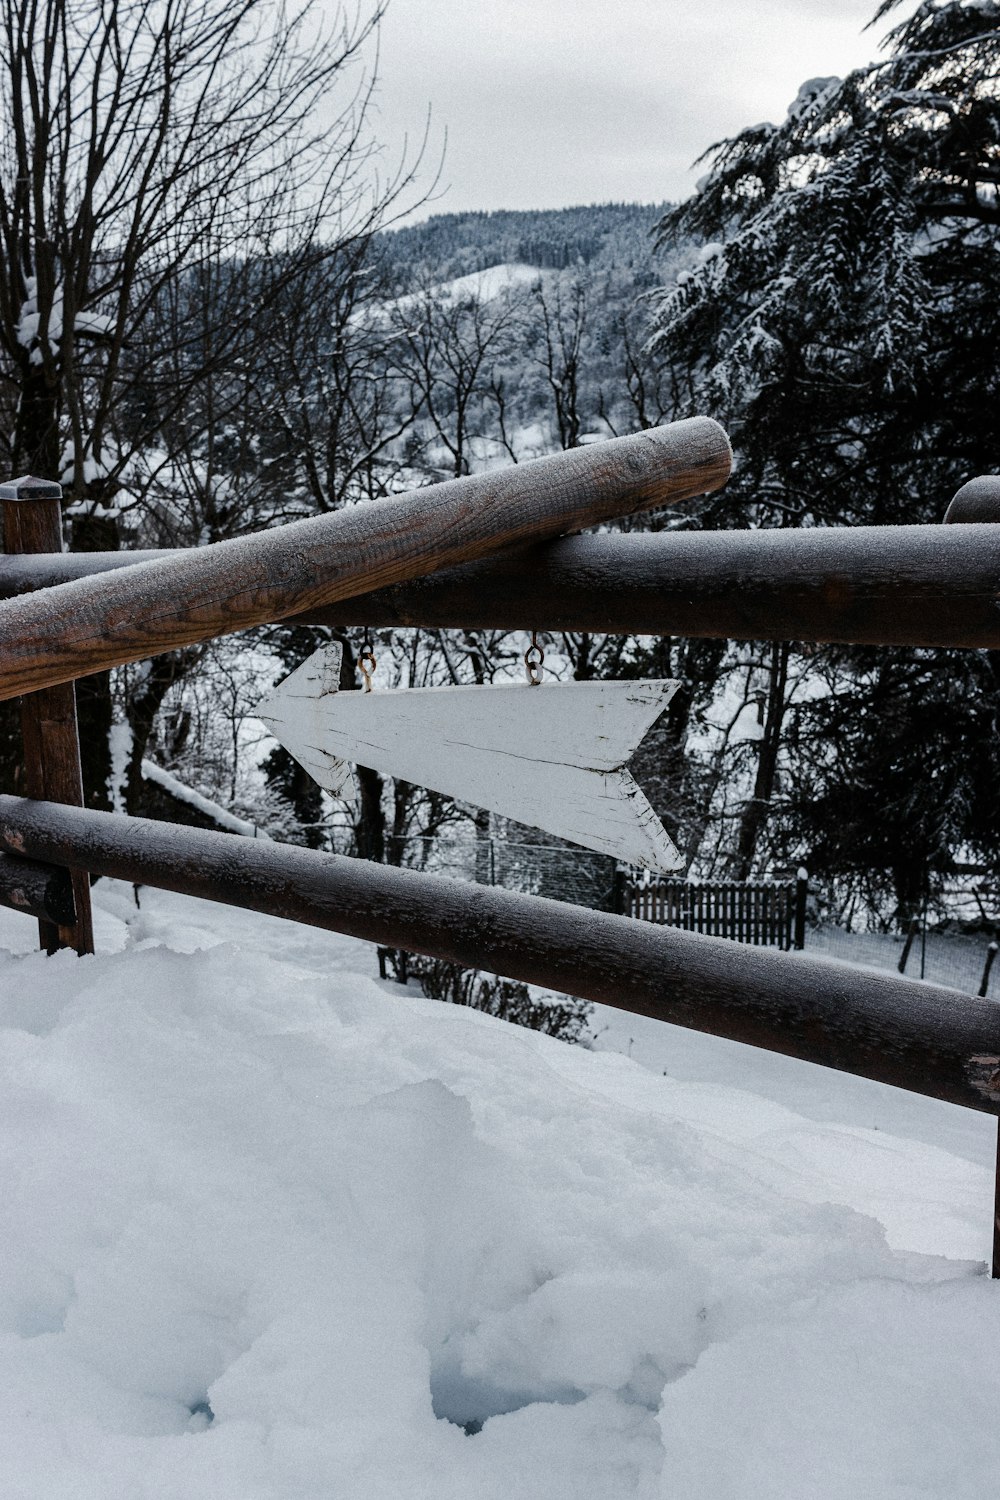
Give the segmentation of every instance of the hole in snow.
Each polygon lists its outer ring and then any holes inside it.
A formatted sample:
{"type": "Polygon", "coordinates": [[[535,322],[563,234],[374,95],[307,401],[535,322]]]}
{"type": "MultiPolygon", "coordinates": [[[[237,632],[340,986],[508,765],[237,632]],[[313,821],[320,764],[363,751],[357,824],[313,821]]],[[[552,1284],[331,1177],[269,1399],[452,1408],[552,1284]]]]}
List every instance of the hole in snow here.
{"type": "Polygon", "coordinates": [[[515,1391],[499,1388],[487,1381],[465,1376],[453,1369],[440,1369],[431,1379],[432,1408],[436,1417],[459,1427],[469,1436],[477,1435],[491,1417],[508,1414],[534,1404],[574,1405],[585,1399],[585,1393],[577,1388],[568,1386],[557,1389],[515,1391]]]}
{"type": "Polygon", "coordinates": [[[188,1408],[191,1416],[190,1429],[194,1431],[204,1430],[214,1422],[214,1413],[207,1397],[190,1404],[188,1408]]]}

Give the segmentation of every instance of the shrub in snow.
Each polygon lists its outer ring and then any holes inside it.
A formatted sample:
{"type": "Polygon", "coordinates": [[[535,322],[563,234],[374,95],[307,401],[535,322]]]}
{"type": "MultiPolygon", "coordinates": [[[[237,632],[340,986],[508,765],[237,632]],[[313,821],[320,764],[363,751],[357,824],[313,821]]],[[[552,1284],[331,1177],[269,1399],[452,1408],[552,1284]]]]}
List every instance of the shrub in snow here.
{"type": "Polygon", "coordinates": [[[419,980],[423,991],[428,997],[474,1008],[503,1020],[535,1030],[568,1042],[578,1042],[585,1038],[593,1008],[584,1001],[568,996],[533,995],[527,984],[463,968],[456,964],[425,957],[410,957],[407,963],[407,972],[419,980]]]}

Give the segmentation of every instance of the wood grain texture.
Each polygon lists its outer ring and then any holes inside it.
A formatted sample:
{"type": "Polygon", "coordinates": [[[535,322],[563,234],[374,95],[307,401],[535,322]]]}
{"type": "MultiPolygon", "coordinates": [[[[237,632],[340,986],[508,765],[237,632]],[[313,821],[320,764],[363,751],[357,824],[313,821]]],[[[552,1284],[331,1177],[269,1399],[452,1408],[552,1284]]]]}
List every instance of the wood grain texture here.
{"type": "MultiPolygon", "coordinates": [[[[641,533],[574,537],[456,568],[297,615],[298,624],[495,628],[524,628],[710,637],[1000,649],[1000,527],[984,524],[755,531],[641,533]]],[[[141,559],[149,554],[110,553],[41,558],[0,558],[0,599],[141,559]]]]}
{"type": "Polygon", "coordinates": [[[54,927],[68,927],[74,924],[76,915],[72,883],[68,869],[28,860],[8,854],[0,854],[0,905],[22,912],[54,927]]]}
{"type": "Polygon", "coordinates": [[[181,556],[78,580],[55,589],[0,603],[0,699],[320,606],[359,591],[387,585],[510,546],[538,540],[688,498],[720,487],[728,476],[732,457],[724,431],[708,418],[697,418],[487,474],[476,475],[192,551],[181,556]]]}
{"type": "Polygon", "coordinates": [[[1000,1005],[935,986],[790,954],[782,954],[533,897],[301,849],[136,819],[1,796],[0,845],[5,851],[58,863],[74,860],[95,872],[305,922],[383,945],[435,956],[877,1080],[988,1113],[1000,1114],[1000,1005]]]}
{"type": "MultiPolygon", "coordinates": [[[[20,714],[22,738],[24,788],[27,796],[75,805],[83,804],[82,775],[74,684],[69,681],[23,695],[20,714]]],[[[3,501],[4,543],[7,554],[60,554],[63,546],[61,501],[53,495],[60,487],[40,485],[37,498],[28,490],[25,497],[3,501]]],[[[39,914],[39,945],[50,954],[66,946],[82,954],[94,952],[89,876],[75,867],[67,873],[73,891],[72,915],[68,922],[56,922],[48,914],[39,914]]]]}
{"type": "Polygon", "coordinates": [[[254,710],[281,743],[324,789],[338,795],[345,784],[345,764],[350,761],[481,807],[639,867],[660,872],[674,871],[684,863],[645,795],[624,766],[679,685],[676,681],[523,682],[346,693],[338,692],[342,647],[336,643],[315,653],[254,710]]]}

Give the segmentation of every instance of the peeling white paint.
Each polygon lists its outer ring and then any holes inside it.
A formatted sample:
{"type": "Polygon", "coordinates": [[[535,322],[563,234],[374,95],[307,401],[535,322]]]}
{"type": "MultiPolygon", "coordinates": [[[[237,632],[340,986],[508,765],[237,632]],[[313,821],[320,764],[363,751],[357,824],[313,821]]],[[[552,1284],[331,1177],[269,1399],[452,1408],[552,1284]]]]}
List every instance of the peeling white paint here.
{"type": "Polygon", "coordinates": [[[679,685],[673,680],[547,683],[534,687],[519,683],[342,693],[330,687],[339,681],[339,644],[320,650],[279,685],[255,713],[325,790],[343,796],[351,761],[465,801],[638,866],[667,873],[683,862],[644,794],[624,766],[679,685]]]}

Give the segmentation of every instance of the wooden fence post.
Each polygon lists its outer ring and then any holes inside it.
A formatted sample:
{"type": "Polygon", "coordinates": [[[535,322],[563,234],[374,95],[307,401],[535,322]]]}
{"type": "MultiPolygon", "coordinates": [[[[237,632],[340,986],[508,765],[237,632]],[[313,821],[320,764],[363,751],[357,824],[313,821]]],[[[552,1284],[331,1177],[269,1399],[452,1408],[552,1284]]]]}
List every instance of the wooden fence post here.
{"type": "MultiPolygon", "coordinates": [[[[21,719],[25,794],[33,799],[59,802],[76,806],[83,806],[82,777],[74,684],[66,683],[21,696],[21,719]]],[[[62,485],[28,476],[0,485],[0,500],[3,504],[4,548],[8,554],[32,554],[62,552],[62,485]]],[[[70,870],[76,920],[59,924],[39,916],[39,945],[50,955],[61,948],[74,948],[80,955],[94,951],[89,874],[84,871],[70,870]]]]}
{"type": "MultiPolygon", "coordinates": [[[[968,524],[983,523],[994,525],[1000,523],[1000,475],[978,476],[961,487],[952,500],[943,518],[946,524],[968,524]]],[[[1000,1279],[1000,1120],[998,1120],[998,1131],[995,1184],[993,1250],[991,1272],[992,1279],[1000,1279]]],[[[990,972],[998,946],[994,940],[989,946],[978,996],[985,997],[988,989],[990,972]]]]}
{"type": "Polygon", "coordinates": [[[805,946],[806,915],[808,892],[808,873],[803,866],[797,872],[795,902],[794,933],[793,942],[795,949],[803,950],[805,946]]]}

